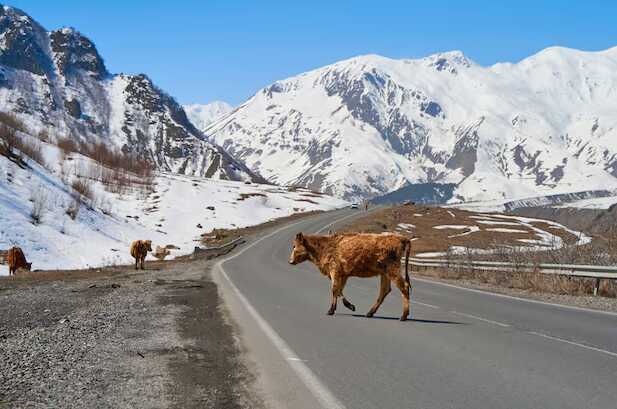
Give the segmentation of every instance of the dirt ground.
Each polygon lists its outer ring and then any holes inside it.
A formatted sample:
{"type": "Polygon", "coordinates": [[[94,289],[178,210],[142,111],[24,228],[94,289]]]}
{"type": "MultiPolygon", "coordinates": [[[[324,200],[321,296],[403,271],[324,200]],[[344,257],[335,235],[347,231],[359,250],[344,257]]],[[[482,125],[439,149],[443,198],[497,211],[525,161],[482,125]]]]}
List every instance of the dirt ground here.
{"type": "Polygon", "coordinates": [[[136,271],[129,267],[72,272],[38,273],[38,277],[30,276],[0,280],[0,407],[15,408],[82,407],[149,408],[172,407],[182,408],[201,407],[231,408],[260,407],[261,403],[251,389],[252,376],[243,362],[241,351],[234,338],[233,329],[221,307],[217,289],[210,277],[211,261],[203,260],[148,263],[146,271],[136,271]]]}
{"type": "MultiPolygon", "coordinates": [[[[396,231],[404,235],[417,238],[413,243],[412,254],[431,252],[446,252],[450,246],[462,246],[478,249],[488,249],[496,245],[521,246],[528,245],[520,240],[538,240],[537,233],[527,226],[510,219],[498,219],[487,214],[447,208],[407,205],[400,205],[386,208],[372,212],[342,227],[337,231],[344,232],[375,232],[396,231]],[[493,230],[502,228],[518,231],[501,232],[493,230]],[[473,226],[479,230],[472,232],[472,228],[463,226],[473,226]],[[461,226],[456,229],[450,226],[461,226]]],[[[533,221],[532,226],[548,232],[561,238],[567,243],[573,242],[578,238],[564,229],[556,229],[546,223],[533,221]]]]}

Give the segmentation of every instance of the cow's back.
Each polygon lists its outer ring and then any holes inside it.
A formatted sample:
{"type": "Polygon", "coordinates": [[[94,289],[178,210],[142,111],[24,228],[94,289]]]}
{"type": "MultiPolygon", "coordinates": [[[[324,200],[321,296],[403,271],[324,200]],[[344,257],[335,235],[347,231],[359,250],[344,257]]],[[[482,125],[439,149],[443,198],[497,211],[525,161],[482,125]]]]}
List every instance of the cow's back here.
{"type": "Polygon", "coordinates": [[[17,247],[13,247],[7,251],[7,264],[11,267],[16,269],[28,266],[23,252],[21,248],[17,247]]]}
{"type": "Polygon", "coordinates": [[[365,234],[348,235],[342,236],[337,244],[337,257],[344,270],[352,271],[371,270],[382,268],[386,264],[394,262],[398,263],[402,254],[403,243],[406,238],[397,234],[365,234]]]}
{"type": "Polygon", "coordinates": [[[139,257],[139,256],[141,252],[141,241],[139,240],[137,240],[132,242],[130,248],[130,252],[131,256],[135,258],[139,257]]]}

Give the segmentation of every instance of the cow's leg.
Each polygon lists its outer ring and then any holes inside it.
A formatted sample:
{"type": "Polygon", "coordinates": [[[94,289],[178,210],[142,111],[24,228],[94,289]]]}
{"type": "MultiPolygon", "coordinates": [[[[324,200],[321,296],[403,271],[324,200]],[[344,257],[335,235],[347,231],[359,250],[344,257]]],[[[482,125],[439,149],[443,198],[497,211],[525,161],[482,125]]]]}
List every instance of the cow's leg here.
{"type": "Polygon", "coordinates": [[[138,259],[138,257],[135,257],[135,270],[139,269],[138,268],[139,257],[138,259]]]}
{"type": "Polygon", "coordinates": [[[355,305],[348,301],[343,294],[342,298],[344,306],[350,310],[355,312],[356,308],[355,305]]]}
{"type": "MultiPolygon", "coordinates": [[[[356,308],[355,305],[348,300],[346,298],[341,291],[341,294],[343,301],[344,306],[350,310],[355,312],[356,308]]],[[[328,274],[328,278],[331,280],[330,276],[328,274]]]]}
{"type": "Polygon", "coordinates": [[[143,270],[146,268],[144,267],[145,261],[145,257],[141,257],[141,269],[143,270]]]}
{"type": "Polygon", "coordinates": [[[337,298],[342,296],[342,292],[347,278],[335,274],[332,278],[332,282],[331,287],[332,291],[332,295],[330,307],[326,315],[333,315],[336,309],[337,303],[337,298]]]}
{"type": "Polygon", "coordinates": [[[383,302],[386,296],[390,293],[391,289],[390,280],[384,273],[380,277],[380,291],[377,300],[366,315],[368,317],[372,317],[377,310],[383,302]]]}
{"type": "Polygon", "coordinates": [[[398,274],[393,278],[395,284],[400,291],[402,295],[403,301],[403,312],[400,318],[400,321],[406,321],[409,314],[409,307],[410,301],[409,292],[410,288],[406,281],[398,274]]]}

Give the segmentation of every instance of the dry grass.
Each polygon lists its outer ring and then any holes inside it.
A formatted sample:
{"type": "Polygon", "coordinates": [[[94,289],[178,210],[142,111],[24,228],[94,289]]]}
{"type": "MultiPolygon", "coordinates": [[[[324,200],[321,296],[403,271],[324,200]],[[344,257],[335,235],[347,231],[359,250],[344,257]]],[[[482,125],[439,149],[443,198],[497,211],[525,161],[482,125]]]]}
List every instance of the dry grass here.
{"type": "MultiPolygon", "coordinates": [[[[412,254],[428,252],[446,252],[453,246],[467,247],[475,249],[493,249],[496,245],[516,247],[525,246],[519,239],[537,239],[535,231],[521,225],[517,226],[483,224],[473,217],[489,217],[485,214],[447,208],[407,205],[391,207],[368,213],[363,217],[358,218],[338,230],[342,232],[357,232],[378,233],[392,231],[396,231],[404,235],[417,237],[412,246],[412,254]],[[478,226],[481,230],[467,235],[459,236],[470,229],[435,229],[434,226],[457,225],[478,226]],[[525,231],[522,233],[502,233],[489,230],[497,227],[504,227],[525,231]],[[407,231],[400,228],[398,224],[411,224],[416,227],[407,231]]],[[[559,237],[566,243],[576,242],[577,237],[561,229],[548,229],[548,225],[543,222],[533,222],[533,226],[550,232],[559,237]]],[[[509,219],[502,222],[514,222],[509,219]]]]}
{"type": "MultiPolygon", "coordinates": [[[[444,269],[426,268],[414,266],[415,273],[424,276],[458,280],[465,279],[507,288],[557,294],[582,295],[592,294],[596,279],[592,278],[561,276],[553,274],[545,274],[537,272],[531,272],[517,271],[511,272],[476,270],[469,268],[450,268],[444,269]]],[[[601,280],[598,295],[608,297],[617,297],[617,280],[601,280]]]]}

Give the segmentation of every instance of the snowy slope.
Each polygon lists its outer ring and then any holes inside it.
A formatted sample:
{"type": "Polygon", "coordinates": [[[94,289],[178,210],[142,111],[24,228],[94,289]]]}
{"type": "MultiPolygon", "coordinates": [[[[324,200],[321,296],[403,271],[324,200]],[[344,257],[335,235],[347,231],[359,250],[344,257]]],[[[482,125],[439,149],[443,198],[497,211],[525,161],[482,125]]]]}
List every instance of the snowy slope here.
{"type": "Polygon", "coordinates": [[[182,107],[171,97],[155,86],[146,75],[114,75],[109,73],[93,42],[71,27],[48,32],[23,11],[7,6],[0,6],[0,111],[12,113],[27,124],[31,133],[44,131],[52,138],[67,138],[84,142],[103,142],[144,159],[148,159],[163,171],[233,180],[261,180],[217,145],[205,140],[204,135],[190,123],[182,107]]]}
{"type": "Polygon", "coordinates": [[[214,101],[207,104],[191,104],[183,106],[188,118],[195,127],[200,130],[204,130],[209,125],[230,112],[234,109],[230,104],[222,101],[214,101]]]}
{"type": "MultiPolygon", "coordinates": [[[[253,225],[298,212],[316,210],[330,210],[346,205],[342,200],[299,189],[293,191],[273,186],[161,173],[155,176],[153,191],[136,188],[122,194],[108,192],[100,181],[92,181],[95,200],[85,202],[74,220],[69,217],[67,210],[73,202],[73,191],[69,186],[74,179],[90,178],[92,160],[73,153],[64,161],[60,160],[62,154],[55,146],[44,144],[44,152],[51,172],[32,162],[24,169],[0,154],[0,249],[5,250],[13,246],[22,247],[29,261],[33,261],[33,269],[80,268],[130,262],[129,243],[136,239],[152,239],[154,246],[172,244],[181,248],[172,252],[172,256],[191,253],[198,242],[199,236],[216,228],[231,228],[253,225]],[[31,214],[33,205],[45,197],[41,224],[33,225],[31,214]]],[[[7,267],[0,264],[0,275],[7,275],[7,267]]]]}
{"type": "Polygon", "coordinates": [[[396,60],[373,55],[357,57],[277,82],[261,90],[231,113],[205,129],[207,136],[271,181],[286,184],[295,183],[350,199],[378,196],[415,183],[456,183],[452,201],[466,201],[526,197],[583,190],[612,189],[617,185],[617,47],[597,53],[554,47],[542,51],[516,64],[505,63],[487,67],[479,66],[458,51],[437,54],[417,60],[396,60]]]}

